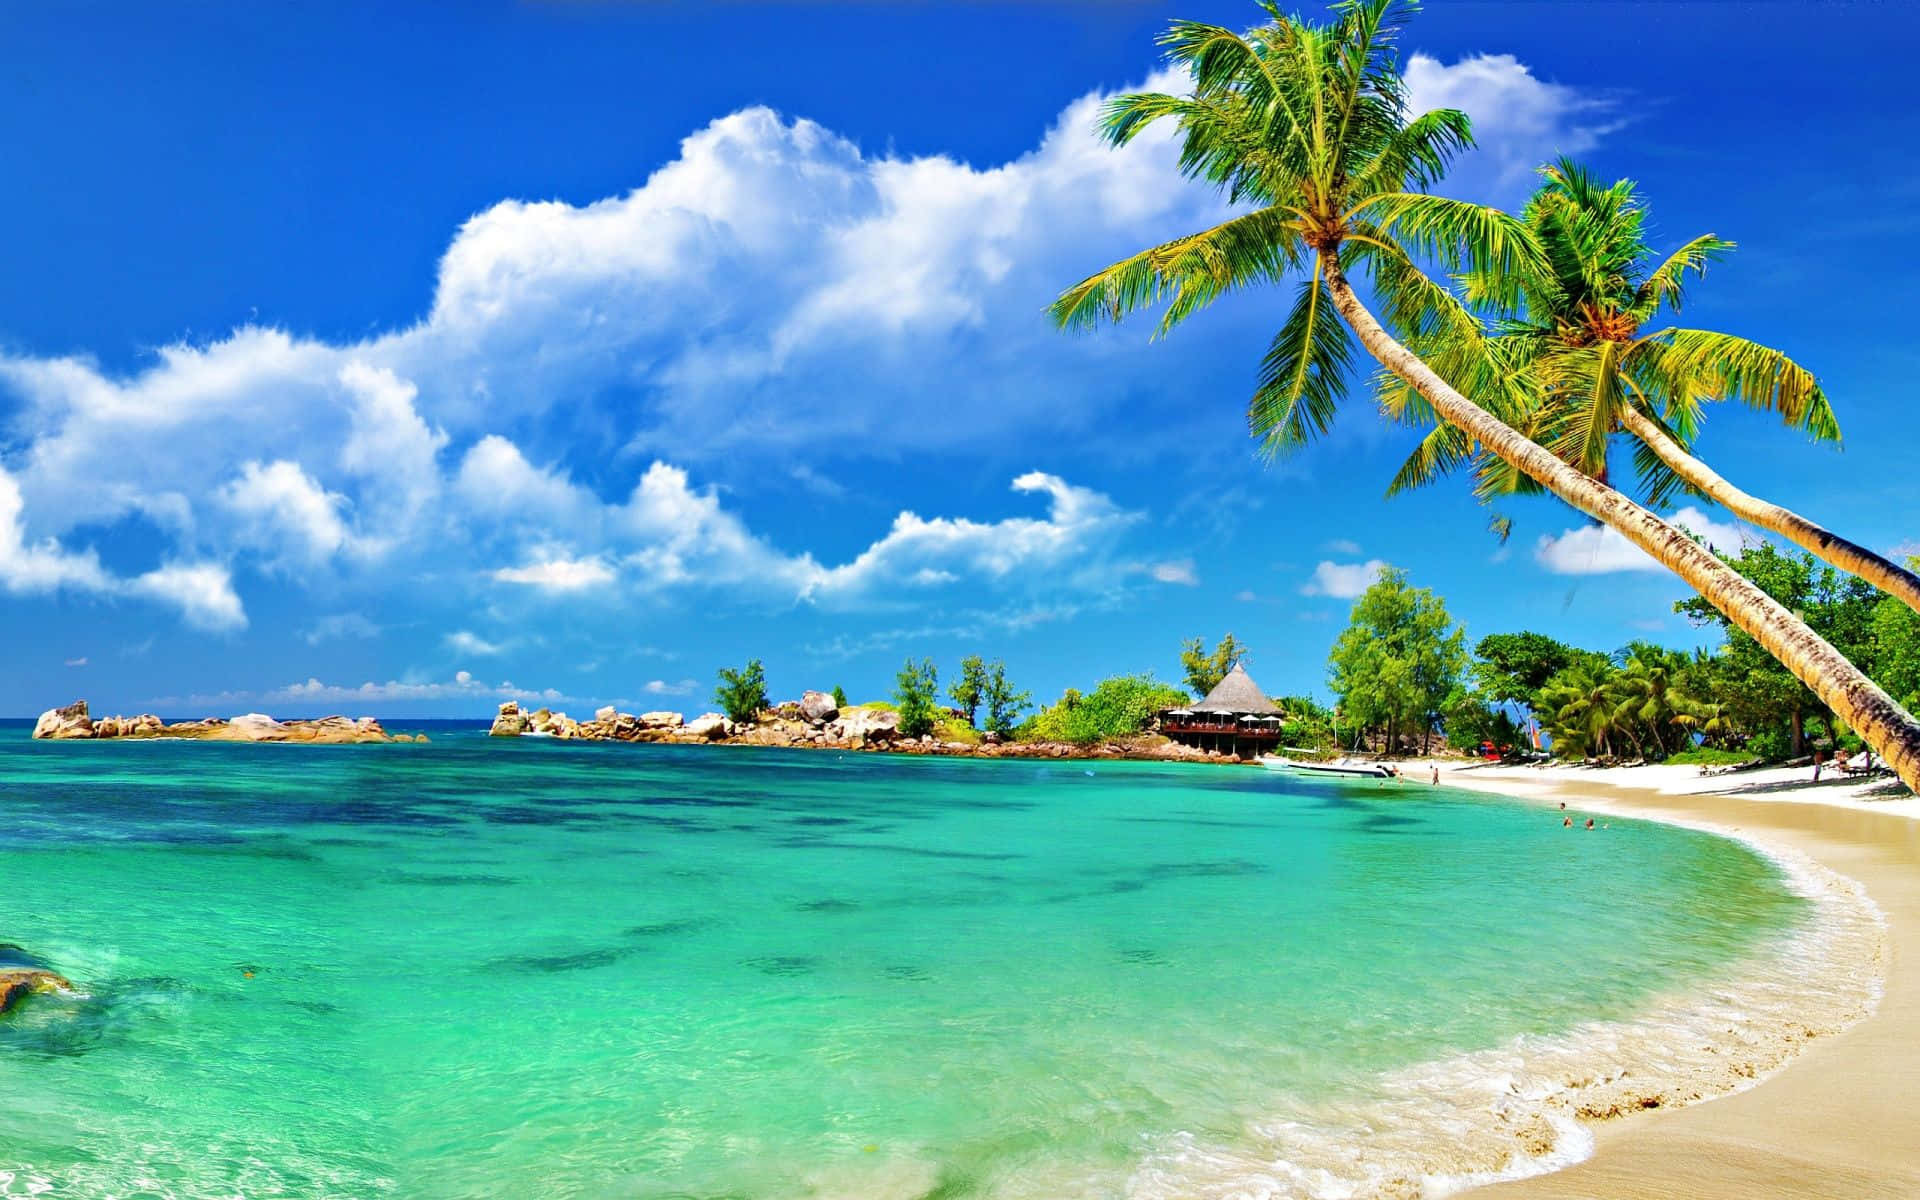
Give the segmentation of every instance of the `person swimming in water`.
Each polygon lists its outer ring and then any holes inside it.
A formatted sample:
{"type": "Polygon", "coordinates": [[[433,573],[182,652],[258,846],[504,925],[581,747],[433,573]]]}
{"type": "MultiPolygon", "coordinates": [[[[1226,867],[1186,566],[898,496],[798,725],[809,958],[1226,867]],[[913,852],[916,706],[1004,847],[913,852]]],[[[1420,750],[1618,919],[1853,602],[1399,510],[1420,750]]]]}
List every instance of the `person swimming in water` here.
{"type": "Polygon", "coordinates": [[[1563,827],[1571,827],[1573,824],[1573,820],[1570,816],[1563,818],[1563,827]]]}
{"type": "Polygon", "coordinates": [[[1593,818],[1588,818],[1585,824],[1585,828],[1590,831],[1595,828],[1595,822],[1593,818]]]}

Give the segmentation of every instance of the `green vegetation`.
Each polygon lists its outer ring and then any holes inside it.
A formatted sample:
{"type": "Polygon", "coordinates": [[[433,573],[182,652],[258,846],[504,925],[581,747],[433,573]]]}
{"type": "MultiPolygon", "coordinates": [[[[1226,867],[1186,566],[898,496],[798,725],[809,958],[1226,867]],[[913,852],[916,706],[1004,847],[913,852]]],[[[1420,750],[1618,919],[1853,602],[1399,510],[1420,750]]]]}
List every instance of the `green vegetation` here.
{"type": "Polygon", "coordinates": [[[935,720],[932,732],[937,741],[946,742],[957,742],[968,745],[979,745],[984,739],[983,734],[969,723],[950,715],[942,715],[935,720]]]}
{"type": "Polygon", "coordinates": [[[1338,743],[1332,711],[1320,705],[1311,696],[1284,696],[1273,699],[1283,713],[1282,745],[1293,749],[1323,751],[1336,748],[1338,743]]]}
{"type": "Polygon", "coordinates": [[[845,709],[848,705],[848,698],[842,687],[836,684],[830,693],[835,703],[836,708],[845,709]]]}
{"type": "MultiPolygon", "coordinates": [[[[1920,700],[1920,682],[1913,667],[1920,662],[1920,615],[1859,579],[1803,555],[1763,544],[1723,558],[1778,601],[1797,612],[1808,626],[1894,694],[1911,702],[1920,700]]],[[[1839,744],[1848,732],[1835,712],[1754,640],[1696,597],[1674,606],[1697,625],[1717,626],[1726,634],[1723,649],[1700,668],[1696,691],[1719,703],[1726,734],[1746,737],[1769,757],[1804,753],[1809,725],[1818,722],[1828,740],[1839,744]]]]}
{"type": "Polygon", "coordinates": [[[725,668],[718,670],[719,684],[714,694],[714,701],[730,719],[737,722],[751,722],[768,704],[764,667],[760,659],[751,659],[741,671],[725,668]]]}
{"type": "Polygon", "coordinates": [[[1030,705],[1032,695],[1027,691],[1016,691],[1007,680],[1003,660],[995,660],[988,669],[982,691],[983,699],[987,709],[987,731],[1002,737],[1012,734],[1021,716],[1030,705]]]}
{"type": "Polygon", "coordinates": [[[1193,638],[1182,644],[1181,661],[1186,684],[1196,700],[1204,699],[1224,678],[1234,665],[1247,658],[1248,650],[1229,632],[1216,645],[1212,653],[1206,652],[1202,638],[1193,638]]]}
{"type": "MultiPolygon", "coordinates": [[[[1473,145],[1470,120],[1457,109],[1410,113],[1396,40],[1412,4],[1391,0],[1342,0],[1323,24],[1262,4],[1267,22],[1249,30],[1176,20],[1159,40],[1188,94],[1134,93],[1110,101],[1102,124],[1111,143],[1124,146],[1162,120],[1174,125],[1183,173],[1215,187],[1232,206],[1222,223],[1137,252],[1064,290],[1051,309],[1061,327],[1088,328],[1160,305],[1162,334],[1231,291],[1290,283],[1295,297],[1261,364],[1249,411],[1250,429],[1275,454],[1296,450],[1329,431],[1354,369],[1355,339],[1390,376],[1387,392],[1402,391],[1402,419],[1444,427],[1429,456],[1480,461],[1483,481],[1505,476],[1516,490],[1547,492],[1592,516],[1678,575],[1796,676],[1920,787],[1920,724],[1840,651],[1812,637],[1797,615],[1688,536],[1605,482],[1605,448],[1617,425],[1639,437],[1646,455],[1703,492],[1739,507],[1741,495],[1680,449],[1701,400],[1742,399],[1817,433],[1831,417],[1810,376],[1775,351],[1723,335],[1672,329],[1641,339],[1640,324],[1680,304],[1683,282],[1727,246],[1713,237],[1697,238],[1648,271],[1631,190],[1600,188],[1563,170],[1523,219],[1433,193],[1453,156],[1473,145]],[[1367,272],[1377,317],[1353,286],[1347,272],[1367,272]]],[[[1839,559],[1920,608],[1920,580],[1861,553],[1839,559]]],[[[1393,728],[1405,715],[1400,701],[1418,690],[1423,725],[1445,699],[1409,682],[1367,708],[1393,728]]],[[[1793,514],[1762,506],[1801,542],[1849,549],[1793,514]]]]}
{"type": "Polygon", "coordinates": [[[978,710],[983,700],[987,682],[987,669],[982,657],[976,653],[962,659],[959,679],[949,688],[949,696],[955,706],[964,716],[968,729],[974,727],[978,710]]]}
{"type": "Polygon", "coordinates": [[[1670,755],[1666,760],[1670,765],[1735,766],[1755,761],[1756,756],[1747,752],[1727,750],[1709,746],[1701,745],[1670,755]]]}
{"type": "Polygon", "coordinates": [[[938,685],[937,671],[931,659],[917,661],[908,657],[897,677],[895,696],[900,716],[899,729],[903,736],[919,737],[932,732],[939,714],[937,707],[938,685]]]}
{"type": "Polygon", "coordinates": [[[1442,602],[1428,589],[1410,587],[1405,571],[1388,568],[1354,605],[1350,624],[1335,643],[1329,659],[1329,677],[1344,723],[1383,732],[1389,753],[1399,750],[1401,735],[1419,731],[1423,753],[1446,700],[1456,689],[1467,662],[1463,631],[1454,626],[1442,602]]]}
{"type": "Polygon", "coordinates": [[[1156,679],[1151,672],[1107,678],[1086,695],[1069,688],[1057,702],[1046,707],[1018,729],[1022,740],[1041,740],[1088,744],[1131,736],[1145,730],[1161,710],[1189,704],[1189,697],[1179,689],[1156,679]]]}

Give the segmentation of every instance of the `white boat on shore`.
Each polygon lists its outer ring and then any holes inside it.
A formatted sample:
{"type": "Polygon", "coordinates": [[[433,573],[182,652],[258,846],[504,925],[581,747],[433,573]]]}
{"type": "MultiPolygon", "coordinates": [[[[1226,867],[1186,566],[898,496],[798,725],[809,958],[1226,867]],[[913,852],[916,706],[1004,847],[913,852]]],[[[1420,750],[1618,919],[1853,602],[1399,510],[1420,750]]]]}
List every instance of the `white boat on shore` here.
{"type": "Polygon", "coordinates": [[[1268,769],[1287,772],[1300,775],[1341,778],[1395,778],[1391,768],[1381,764],[1348,758],[1343,758],[1327,762],[1313,762],[1290,759],[1280,755],[1267,755],[1258,760],[1268,769]]]}

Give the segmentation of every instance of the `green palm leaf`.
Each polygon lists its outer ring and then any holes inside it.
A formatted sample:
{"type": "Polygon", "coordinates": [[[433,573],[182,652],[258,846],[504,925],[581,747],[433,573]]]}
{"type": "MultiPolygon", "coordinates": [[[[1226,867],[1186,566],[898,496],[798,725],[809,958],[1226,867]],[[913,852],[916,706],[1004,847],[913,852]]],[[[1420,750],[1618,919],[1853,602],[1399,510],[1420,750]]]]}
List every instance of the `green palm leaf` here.
{"type": "Polygon", "coordinates": [[[1296,301],[1262,361],[1256,390],[1249,408],[1249,427],[1270,455],[1283,455],[1326,433],[1334,417],[1352,361],[1354,340],[1338,315],[1318,274],[1300,285],[1296,301]]]}

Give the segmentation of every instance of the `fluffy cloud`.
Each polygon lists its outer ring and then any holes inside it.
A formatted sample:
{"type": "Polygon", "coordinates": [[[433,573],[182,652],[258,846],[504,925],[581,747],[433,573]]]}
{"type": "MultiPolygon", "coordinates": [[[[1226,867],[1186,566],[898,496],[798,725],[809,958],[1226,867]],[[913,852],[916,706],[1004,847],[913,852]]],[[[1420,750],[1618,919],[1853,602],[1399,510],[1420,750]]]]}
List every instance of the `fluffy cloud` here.
{"type": "MultiPolygon", "coordinates": [[[[1193,393],[1237,389],[1266,334],[1266,310],[1232,305],[1187,332],[1180,356],[1149,346],[1141,328],[1098,337],[1062,337],[1042,314],[1059,287],[1118,255],[1223,217],[1220,198],[1180,176],[1168,128],[1114,151],[1095,133],[1100,94],[1070,103],[1027,153],[997,166],[869,153],[815,123],[749,107],[690,133],[674,158],[629,192],[590,203],[502,201],[467,220],[446,246],[423,321],[340,345],[249,326],[208,344],[163,346],[146,369],[119,376],[87,358],[0,354],[0,395],[12,401],[0,464],[0,585],[13,592],[68,592],[155,600],[204,630],[246,625],[233,571],[331,577],[345,589],[388,590],[407,580],[469,579],[560,593],[644,594],[678,586],[744,585],[751,594],[837,606],[890,603],[966,581],[1101,593],[1133,562],[1164,583],[1191,582],[1181,563],[1115,552],[1134,519],[1105,496],[1036,471],[1014,485],[1047,500],[1047,516],[985,520],[904,513],[863,552],[834,567],[753,531],[690,473],[715,462],[753,461],[735,470],[834,500],[845,488],[802,460],[811,452],[897,454],[1068,435],[1089,446],[1115,428],[1189,420],[1193,393]],[[125,579],[70,542],[133,523],[165,566],[125,579]],[[610,493],[607,472],[651,459],[628,495],[610,493]]],[[[1556,149],[1580,150],[1603,128],[1592,104],[1507,57],[1472,58],[1449,66],[1415,55],[1408,71],[1419,104],[1457,103],[1474,113],[1484,150],[1466,169],[1500,181],[1556,149]]],[[[1025,604],[1034,613],[1071,609],[1057,599],[1025,604]]],[[[1146,84],[1179,90],[1165,73],[1146,84]]]]}
{"type": "MultiPolygon", "coordinates": [[[[1664,572],[1664,568],[1611,527],[1590,524],[1555,535],[1541,535],[1534,549],[1535,560],[1552,573],[1574,575],[1602,574],[1625,571],[1664,572]]],[[[1730,554],[1760,539],[1754,530],[1740,523],[1717,523],[1696,507],[1684,507],[1667,518],[1669,522],[1704,540],[1710,547],[1730,554]]]]}
{"type": "Polygon", "coordinates": [[[1535,77],[1527,66],[1510,54],[1481,54],[1447,65],[1418,52],[1408,59],[1405,75],[1413,111],[1457,107],[1472,118],[1477,148],[1448,179],[1448,191],[1474,193],[1491,202],[1508,203],[1532,186],[1534,168],[1559,154],[1578,155],[1593,147],[1621,122],[1610,101],[1535,77]]]}
{"type": "Polygon", "coordinates": [[[239,476],[221,488],[217,500],[239,519],[236,542],[262,550],[270,561],[320,565],[356,541],[340,515],[347,499],[324,489],[295,462],[280,460],[264,466],[257,462],[245,463],[239,476]]]}
{"type": "Polygon", "coordinates": [[[696,681],[691,679],[683,679],[677,682],[654,679],[643,685],[643,691],[650,696],[683,696],[692,694],[698,686],[696,681]]]}
{"type": "Polygon", "coordinates": [[[128,580],[106,571],[93,552],[71,552],[50,538],[29,545],[23,530],[21,492],[13,476],[0,468],[0,586],[15,594],[40,594],[60,591],[151,599],[178,610],[187,625],[204,631],[223,632],[244,628],[248,620],[225,567],[210,563],[169,563],[128,580]]]}
{"type": "Polygon", "coordinates": [[[228,632],[245,628],[248,622],[242,603],[233,587],[230,574],[225,567],[207,563],[173,563],[157,568],[131,580],[124,589],[132,594],[154,599],[177,608],[186,624],[203,632],[228,632]]]}
{"type": "Polygon", "coordinates": [[[491,575],[496,581],[526,585],[550,592],[571,592],[599,586],[612,582],[615,576],[613,570],[597,557],[575,558],[557,556],[539,560],[520,567],[495,569],[491,575]]]}
{"type": "Polygon", "coordinates": [[[1300,588],[1302,594],[1347,599],[1358,597],[1379,578],[1381,573],[1390,565],[1383,560],[1373,559],[1363,563],[1343,564],[1327,561],[1318,563],[1309,581],[1300,588]]]}

